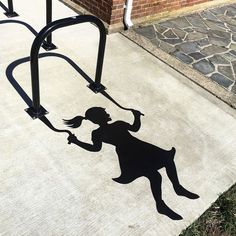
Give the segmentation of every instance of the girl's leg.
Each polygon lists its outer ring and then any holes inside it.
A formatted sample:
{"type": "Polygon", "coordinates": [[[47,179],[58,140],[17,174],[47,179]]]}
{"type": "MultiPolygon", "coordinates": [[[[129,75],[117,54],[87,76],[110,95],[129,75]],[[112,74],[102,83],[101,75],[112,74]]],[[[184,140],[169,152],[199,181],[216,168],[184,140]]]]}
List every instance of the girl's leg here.
{"type": "Polygon", "coordinates": [[[165,203],[162,199],[162,193],[161,186],[162,178],[158,171],[154,171],[144,175],[149,179],[153,196],[156,202],[156,207],[158,212],[167,216],[174,220],[181,220],[182,218],[182,217],[170,209],[165,203]]]}
{"type": "Polygon", "coordinates": [[[179,183],[179,179],[178,179],[176,167],[174,161],[175,160],[169,160],[166,164],[165,166],[167,174],[169,178],[173,185],[173,187],[177,195],[184,196],[191,199],[196,199],[200,197],[198,195],[191,192],[186,189],[179,183]]]}

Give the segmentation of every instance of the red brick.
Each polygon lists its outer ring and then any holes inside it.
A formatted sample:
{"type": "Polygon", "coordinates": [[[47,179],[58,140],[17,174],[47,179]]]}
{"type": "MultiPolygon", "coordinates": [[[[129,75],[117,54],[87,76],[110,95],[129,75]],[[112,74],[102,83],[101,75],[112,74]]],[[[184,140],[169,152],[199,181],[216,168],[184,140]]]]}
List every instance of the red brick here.
{"type": "MultiPolygon", "coordinates": [[[[93,14],[97,15],[100,18],[109,24],[113,24],[120,23],[123,21],[124,10],[124,6],[127,0],[71,0],[81,6],[93,14]]],[[[175,10],[184,7],[205,2],[212,0],[133,0],[132,18],[137,18],[154,15],[162,12],[175,10]]]]}

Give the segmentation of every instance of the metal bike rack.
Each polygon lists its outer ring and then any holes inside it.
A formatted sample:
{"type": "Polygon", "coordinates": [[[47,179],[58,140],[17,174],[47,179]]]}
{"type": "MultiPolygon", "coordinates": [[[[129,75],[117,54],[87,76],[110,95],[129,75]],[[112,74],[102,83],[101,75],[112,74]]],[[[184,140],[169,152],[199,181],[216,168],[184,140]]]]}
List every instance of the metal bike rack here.
{"type": "Polygon", "coordinates": [[[82,15],[78,16],[61,19],[53,22],[44,27],[39,33],[32,44],[30,56],[31,77],[32,91],[32,107],[26,108],[26,112],[34,119],[42,117],[48,113],[40,104],[40,98],[39,75],[39,71],[38,60],[40,47],[42,43],[49,34],[54,31],[58,29],[77,24],[88,22],[95,24],[99,28],[100,36],[98,52],[96,70],[95,81],[90,83],[88,86],[92,91],[96,93],[104,91],[106,89],[101,83],[101,79],[104,57],[106,41],[106,30],[101,20],[94,16],[90,15],[82,15]]]}
{"type": "MultiPolygon", "coordinates": [[[[52,21],[52,0],[46,0],[46,25],[50,24],[52,21]]],[[[42,47],[47,51],[52,50],[57,48],[52,42],[52,36],[53,35],[49,34],[46,39],[46,41],[42,43],[42,47]]],[[[18,15],[15,11],[14,13],[13,2],[12,0],[8,0],[8,7],[9,8],[3,7],[6,8],[6,12],[4,13],[7,17],[11,18],[12,17],[18,16],[18,15]]]]}

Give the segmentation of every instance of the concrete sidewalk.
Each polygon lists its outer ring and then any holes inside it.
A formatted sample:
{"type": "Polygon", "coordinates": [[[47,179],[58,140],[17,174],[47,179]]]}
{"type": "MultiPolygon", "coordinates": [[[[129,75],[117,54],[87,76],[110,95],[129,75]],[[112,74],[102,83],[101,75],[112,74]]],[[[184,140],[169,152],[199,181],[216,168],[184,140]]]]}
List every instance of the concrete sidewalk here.
{"type": "MultiPolygon", "coordinates": [[[[74,144],[68,145],[68,134],[55,132],[50,129],[40,120],[33,120],[24,110],[31,94],[29,62],[23,58],[28,57],[34,35],[22,25],[14,23],[0,24],[0,109],[1,113],[0,138],[0,235],[101,235],[177,235],[203,213],[217,197],[235,183],[235,162],[236,112],[232,109],[121,35],[115,34],[108,36],[102,83],[107,87],[107,93],[122,106],[138,110],[145,114],[141,119],[141,126],[138,132],[129,132],[140,141],[137,150],[141,150],[141,146],[150,147],[150,144],[165,150],[176,149],[175,162],[180,183],[191,192],[198,194],[200,198],[193,200],[176,194],[164,168],[158,170],[162,177],[162,198],[171,209],[183,217],[183,220],[173,220],[163,214],[158,214],[148,178],[141,177],[128,184],[119,184],[111,179],[121,175],[118,157],[120,149],[114,142],[124,142],[123,136],[114,136],[110,146],[105,136],[102,150],[98,152],[90,152],[74,144]]],[[[95,94],[86,87],[87,82],[68,62],[75,61],[89,76],[94,77],[98,40],[98,31],[93,25],[86,23],[56,31],[53,37],[58,50],[51,52],[40,51],[45,55],[40,61],[41,103],[49,112],[47,118],[57,129],[70,129],[63,124],[62,119],[70,119],[76,116],[84,116],[87,109],[94,107],[104,107],[113,120],[109,124],[118,120],[132,124],[137,113],[122,109],[101,94],[95,94]]],[[[20,16],[16,19],[27,23],[37,30],[44,25],[44,2],[37,0],[28,7],[29,1],[23,0],[16,3],[15,9],[20,16]]],[[[91,133],[99,127],[88,120],[84,120],[80,128],[71,130],[83,142],[91,143],[91,133]]],[[[75,13],[59,2],[54,1],[54,19],[75,15],[75,13]]],[[[124,153],[131,154],[126,158],[138,158],[142,153],[131,151],[130,141],[124,153]]],[[[150,166],[148,154],[144,168],[150,166]]],[[[0,13],[0,20],[6,20],[4,15],[0,13]]],[[[130,170],[137,170],[134,162],[130,170]]],[[[165,155],[156,158],[165,159],[165,155]]]]}

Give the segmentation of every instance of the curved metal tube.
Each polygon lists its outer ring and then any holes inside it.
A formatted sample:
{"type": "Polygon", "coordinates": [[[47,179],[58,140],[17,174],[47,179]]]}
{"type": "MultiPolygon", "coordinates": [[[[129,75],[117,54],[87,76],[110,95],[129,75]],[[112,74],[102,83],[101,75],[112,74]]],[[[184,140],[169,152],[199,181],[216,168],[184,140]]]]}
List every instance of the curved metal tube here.
{"type": "Polygon", "coordinates": [[[35,118],[43,116],[44,109],[41,107],[40,102],[39,73],[38,58],[40,47],[43,42],[48,35],[52,32],[60,28],[86,22],[90,22],[95,24],[98,28],[100,33],[100,37],[98,53],[96,71],[95,82],[92,84],[90,84],[90,87],[93,91],[98,92],[103,91],[105,88],[101,84],[101,79],[103,63],[105,50],[106,38],[106,30],[101,20],[100,20],[94,16],[90,15],[83,15],[61,19],[53,22],[44,27],[38,34],[33,43],[31,48],[30,59],[31,72],[32,92],[33,107],[32,108],[35,118]]]}

